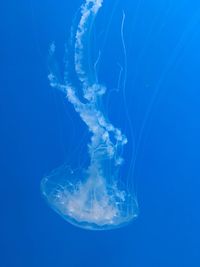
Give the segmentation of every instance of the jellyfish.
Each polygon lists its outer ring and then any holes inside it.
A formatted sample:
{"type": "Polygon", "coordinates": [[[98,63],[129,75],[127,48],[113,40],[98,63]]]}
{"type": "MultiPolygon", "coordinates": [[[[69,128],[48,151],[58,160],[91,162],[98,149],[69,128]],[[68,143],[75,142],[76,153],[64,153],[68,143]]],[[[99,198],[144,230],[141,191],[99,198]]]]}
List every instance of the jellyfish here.
{"type": "MultiPolygon", "coordinates": [[[[119,179],[119,169],[124,164],[123,154],[123,148],[128,142],[126,137],[119,128],[115,127],[107,118],[100,107],[99,102],[106,93],[107,89],[105,85],[99,83],[95,73],[89,73],[85,63],[86,58],[88,37],[93,23],[96,16],[103,4],[103,0],[85,0],[80,9],[80,18],[74,34],[73,54],[66,53],[66,56],[72,56],[74,65],[74,72],[80,85],[81,92],[78,91],[69,76],[69,67],[67,63],[64,75],[64,82],[60,82],[55,72],[51,70],[48,76],[51,86],[58,89],[63,92],[67,100],[73,107],[87,127],[89,133],[90,139],[87,152],[89,156],[89,164],[83,168],[72,169],[66,163],[59,167],[43,178],[41,182],[41,191],[43,196],[51,207],[68,222],[80,228],[91,230],[105,230],[118,228],[128,224],[136,218],[138,214],[138,207],[137,200],[134,194],[126,183],[121,181],[125,179],[119,179]]],[[[50,58],[54,56],[56,44],[52,43],[49,50],[50,58]]]]}

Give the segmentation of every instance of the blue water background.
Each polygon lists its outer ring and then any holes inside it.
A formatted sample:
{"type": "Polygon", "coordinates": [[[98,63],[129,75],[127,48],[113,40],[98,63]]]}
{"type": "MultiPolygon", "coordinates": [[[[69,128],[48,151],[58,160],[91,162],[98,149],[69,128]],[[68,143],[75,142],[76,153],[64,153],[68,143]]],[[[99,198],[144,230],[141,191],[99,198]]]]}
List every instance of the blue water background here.
{"type": "MultiPolygon", "coordinates": [[[[99,72],[100,80],[111,88],[115,88],[119,70],[119,64],[123,64],[123,57],[120,34],[122,11],[126,14],[124,29],[124,37],[128,55],[128,74],[126,90],[126,104],[137,141],[145,118],[147,118],[140,144],[135,172],[132,178],[136,186],[140,211],[138,219],[127,227],[113,231],[97,232],[84,231],[67,223],[45,204],[40,193],[40,181],[45,174],[62,164],[65,160],[72,161],[86,157],[84,143],[80,150],[80,134],[86,130],[70,105],[64,100],[62,95],[50,87],[47,80],[48,68],[48,48],[51,41],[56,40],[58,61],[62,62],[65,42],[75,13],[82,2],[76,0],[72,1],[25,1],[8,1],[1,4],[0,97],[0,156],[1,176],[0,261],[1,267],[52,267],[179,267],[200,267],[200,217],[199,213],[200,197],[200,67],[200,2],[193,0],[178,1],[166,0],[142,0],[106,1],[97,21],[91,57],[95,58],[98,50],[98,40],[105,41],[101,66],[99,72]],[[108,22],[113,13],[112,22],[108,28],[108,22]]],[[[121,100],[115,93],[105,108],[116,124],[125,129],[126,114],[119,104],[121,100]]]]}

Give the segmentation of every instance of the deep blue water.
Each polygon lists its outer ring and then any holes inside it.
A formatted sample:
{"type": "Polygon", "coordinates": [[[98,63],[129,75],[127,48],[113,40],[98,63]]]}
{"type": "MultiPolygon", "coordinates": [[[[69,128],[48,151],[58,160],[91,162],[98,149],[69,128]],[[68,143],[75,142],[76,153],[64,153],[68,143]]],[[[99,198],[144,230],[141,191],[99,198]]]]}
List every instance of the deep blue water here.
{"type": "MultiPolygon", "coordinates": [[[[200,267],[200,217],[199,213],[200,195],[200,71],[200,2],[193,0],[178,1],[166,0],[160,1],[132,0],[117,1],[104,0],[104,4],[98,16],[91,42],[91,60],[95,59],[101,46],[102,58],[99,70],[99,80],[111,90],[116,88],[119,75],[119,64],[123,66],[124,62],[120,33],[123,10],[126,16],[124,27],[124,39],[127,50],[127,81],[125,90],[126,102],[125,108],[118,94],[110,94],[104,104],[104,109],[114,123],[125,131],[128,119],[134,131],[136,143],[140,141],[135,170],[132,178],[136,188],[140,211],[138,219],[128,226],[117,230],[100,232],[85,231],[69,224],[48,207],[40,195],[40,182],[43,176],[66,161],[74,163],[83,159],[87,161],[86,144],[80,140],[80,133],[85,133],[85,127],[63,95],[50,87],[48,81],[48,53],[49,45],[54,39],[57,46],[58,62],[62,63],[65,42],[69,34],[73,19],[81,1],[22,1],[2,2],[0,25],[1,32],[0,75],[0,130],[1,201],[0,238],[0,266],[5,267],[43,266],[48,267],[108,267],[200,267]],[[139,134],[143,128],[141,139],[139,134]]],[[[126,135],[131,136],[128,129],[126,135]]]]}

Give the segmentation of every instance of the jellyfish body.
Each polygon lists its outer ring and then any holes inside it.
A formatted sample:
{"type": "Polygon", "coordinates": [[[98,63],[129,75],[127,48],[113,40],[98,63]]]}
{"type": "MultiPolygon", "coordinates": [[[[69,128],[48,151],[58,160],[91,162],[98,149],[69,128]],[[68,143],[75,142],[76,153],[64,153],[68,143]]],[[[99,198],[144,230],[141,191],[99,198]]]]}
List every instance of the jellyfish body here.
{"type": "Polygon", "coordinates": [[[127,224],[137,216],[137,206],[135,200],[131,194],[122,190],[119,190],[117,183],[114,182],[110,183],[107,182],[105,177],[101,177],[99,173],[93,173],[94,176],[88,178],[86,173],[76,171],[72,171],[66,166],[64,165],[53,171],[49,176],[42,179],[41,188],[44,196],[52,208],[67,221],[76,226],[90,230],[105,230],[118,228],[127,224]]]}
{"type": "MultiPolygon", "coordinates": [[[[123,163],[123,159],[120,152],[128,140],[125,135],[117,128],[112,125],[105,117],[98,105],[99,101],[106,92],[106,87],[98,83],[97,81],[90,78],[84,66],[85,40],[87,38],[89,29],[94,19],[103,3],[103,0],[86,0],[81,7],[81,17],[75,34],[74,53],[74,69],[77,77],[81,85],[83,100],[80,99],[75,88],[72,83],[68,78],[67,69],[65,73],[65,84],[59,83],[55,74],[52,72],[48,75],[52,87],[56,87],[65,93],[67,100],[71,103],[83,122],[87,125],[91,138],[88,147],[88,151],[90,159],[89,165],[83,170],[73,171],[65,165],[60,167],[44,178],[41,183],[41,190],[43,195],[52,208],[66,220],[71,223],[82,228],[94,230],[100,230],[118,228],[130,222],[137,217],[138,211],[137,201],[133,193],[122,183],[120,184],[118,180],[118,170],[123,163]]],[[[53,55],[55,51],[54,43],[50,48],[50,54],[53,55]]]]}

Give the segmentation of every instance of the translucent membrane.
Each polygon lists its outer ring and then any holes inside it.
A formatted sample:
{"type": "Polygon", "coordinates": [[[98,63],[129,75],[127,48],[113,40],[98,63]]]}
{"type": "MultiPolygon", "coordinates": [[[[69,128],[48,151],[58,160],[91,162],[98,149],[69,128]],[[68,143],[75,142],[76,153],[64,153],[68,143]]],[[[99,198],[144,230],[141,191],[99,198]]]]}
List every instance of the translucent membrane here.
{"type": "Polygon", "coordinates": [[[53,171],[49,176],[48,176],[43,179],[41,185],[41,191],[51,207],[67,221],[79,227],[92,230],[103,230],[117,228],[127,224],[135,218],[137,217],[137,203],[131,194],[119,189],[116,183],[108,184],[104,177],[96,175],[85,180],[82,177],[83,173],[78,172],[74,172],[65,166],[63,166],[53,171]]]}

